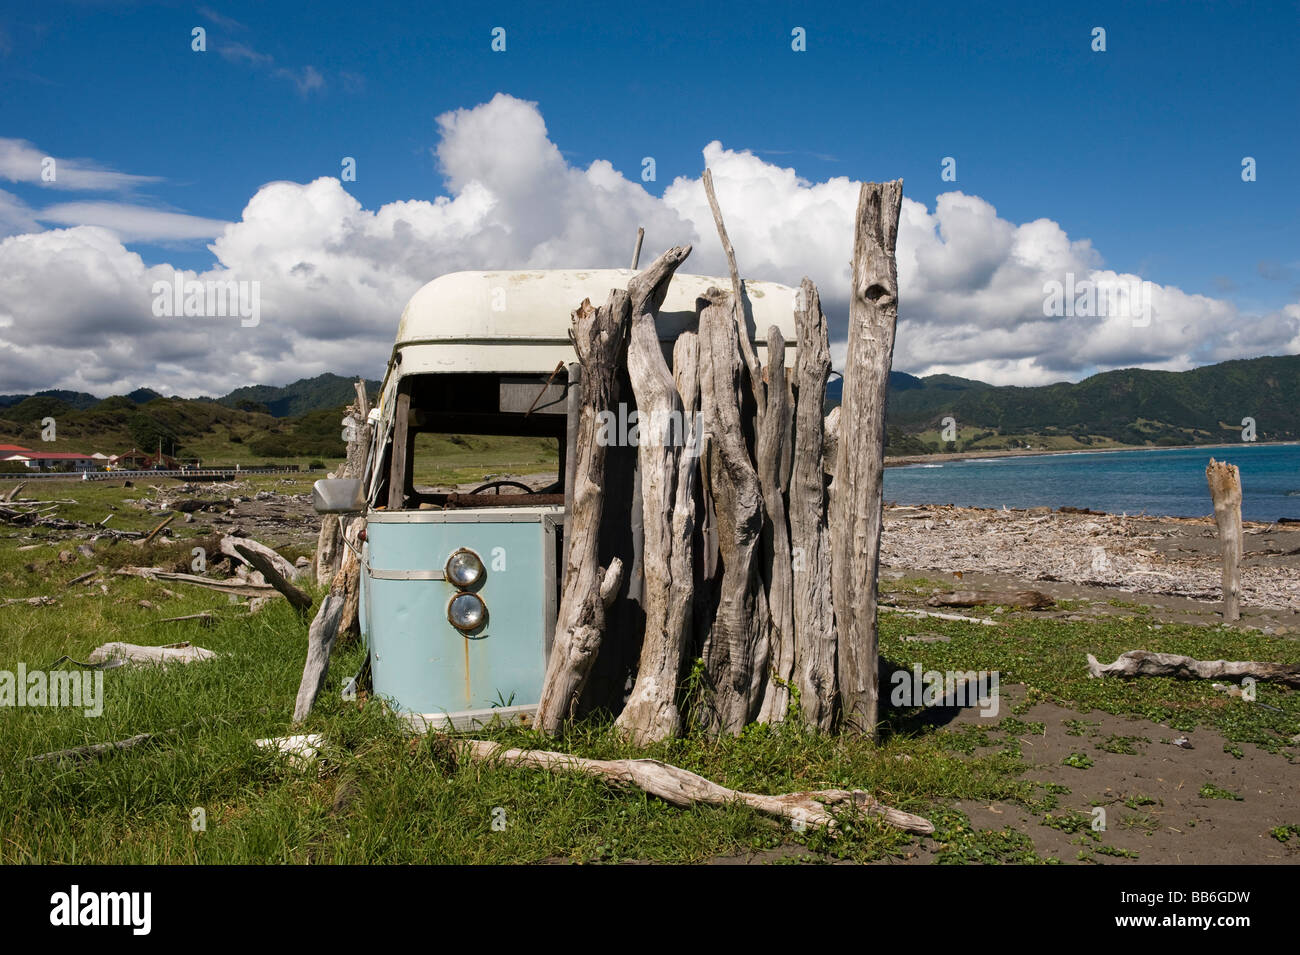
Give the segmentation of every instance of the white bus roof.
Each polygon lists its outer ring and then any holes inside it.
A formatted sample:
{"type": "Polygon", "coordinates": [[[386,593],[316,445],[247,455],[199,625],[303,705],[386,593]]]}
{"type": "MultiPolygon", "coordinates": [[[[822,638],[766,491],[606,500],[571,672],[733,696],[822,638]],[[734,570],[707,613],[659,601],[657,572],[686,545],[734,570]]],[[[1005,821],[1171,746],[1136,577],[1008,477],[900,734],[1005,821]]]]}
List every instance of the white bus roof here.
{"type": "MultiPolygon", "coordinates": [[[[569,339],[571,315],[586,297],[596,306],[604,304],[611,289],[624,288],[636,272],[627,269],[525,270],[450,273],[433,280],[417,291],[403,311],[394,350],[401,353],[400,376],[429,373],[468,372],[550,373],[558,363],[577,360],[569,339]]],[[[765,361],[767,329],[774,324],[782,331],[788,354],[792,354],[795,337],[794,312],[797,289],[771,282],[748,280],[744,283],[760,358],[765,361]]],[[[695,300],[712,286],[730,292],[730,278],[675,274],[657,320],[661,341],[670,342],[695,322],[695,300]]]]}

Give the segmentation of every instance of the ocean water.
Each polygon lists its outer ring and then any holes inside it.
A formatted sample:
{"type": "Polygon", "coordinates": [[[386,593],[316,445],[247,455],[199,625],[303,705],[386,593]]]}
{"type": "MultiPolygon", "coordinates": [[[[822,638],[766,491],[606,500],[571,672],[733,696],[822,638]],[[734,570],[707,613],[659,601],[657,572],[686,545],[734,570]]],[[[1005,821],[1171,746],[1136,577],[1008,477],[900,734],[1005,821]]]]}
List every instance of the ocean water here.
{"type": "Polygon", "coordinates": [[[1300,518],[1300,444],[1242,446],[1196,449],[1160,449],[967,459],[887,468],[884,475],[884,500],[900,504],[945,504],[997,508],[1058,507],[1068,505],[1116,513],[1195,517],[1213,513],[1204,470],[1211,457],[1239,466],[1243,488],[1243,516],[1246,520],[1271,521],[1281,517],[1300,518]]]}

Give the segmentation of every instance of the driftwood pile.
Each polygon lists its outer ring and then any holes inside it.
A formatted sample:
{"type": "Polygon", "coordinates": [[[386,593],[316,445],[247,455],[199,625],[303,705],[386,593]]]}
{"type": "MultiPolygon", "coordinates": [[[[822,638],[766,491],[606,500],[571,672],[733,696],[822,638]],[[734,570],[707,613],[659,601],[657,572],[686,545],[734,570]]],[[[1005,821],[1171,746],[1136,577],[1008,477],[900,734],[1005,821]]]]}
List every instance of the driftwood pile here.
{"type": "Polygon", "coordinates": [[[857,213],[843,416],[855,424],[842,436],[831,464],[823,408],[830,365],[827,327],[814,284],[805,278],[794,311],[799,359],[787,370],[783,335],[776,325],[767,330],[767,365],[759,361],[744,288],[708,170],[703,181],[730,271],[731,289],[709,289],[696,303],[697,324],[674,342],[669,365],[655,323],[674,273],[691,252],[690,246],[670,248],[598,308],[585,300],[573,314],[573,339],[581,368],[581,409],[571,448],[573,477],[565,575],[550,661],[536,719],[536,727],[553,734],[574,714],[603,644],[628,638],[606,621],[630,618],[611,605],[626,598],[625,573],[639,574],[636,587],[645,629],[634,681],[615,724],[631,738],[645,744],[682,731],[684,670],[690,658],[702,660],[703,688],[689,703],[704,729],[734,734],[751,721],[783,721],[793,710],[813,725],[873,733],[877,720],[876,576],[880,531],[884,401],[897,315],[896,238],[902,183],[863,184],[857,213]],[[598,415],[634,402],[642,421],[637,457],[641,514],[633,529],[641,548],[601,558],[606,489],[629,480],[598,437],[598,415]],[[617,393],[624,360],[632,395],[617,393]]]}

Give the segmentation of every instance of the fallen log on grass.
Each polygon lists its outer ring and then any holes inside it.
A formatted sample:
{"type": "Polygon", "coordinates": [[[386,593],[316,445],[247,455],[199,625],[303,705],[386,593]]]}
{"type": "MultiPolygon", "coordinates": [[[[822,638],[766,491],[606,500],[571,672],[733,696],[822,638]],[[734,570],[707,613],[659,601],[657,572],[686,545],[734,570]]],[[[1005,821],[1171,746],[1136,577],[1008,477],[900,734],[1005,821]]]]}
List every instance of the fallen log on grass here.
{"type": "Polygon", "coordinates": [[[994,626],[1000,626],[1000,622],[984,618],[977,618],[947,613],[927,611],[911,608],[906,608],[889,605],[880,605],[879,610],[894,612],[910,616],[925,617],[994,626]]]}
{"type": "MultiPolygon", "coordinates": [[[[241,550],[255,552],[274,567],[276,573],[287,581],[296,581],[305,571],[270,547],[250,538],[228,535],[222,538],[219,546],[222,553],[258,570],[263,570],[262,566],[257,564],[241,550]]],[[[263,572],[269,582],[272,578],[263,572]]]]}
{"type": "Polygon", "coordinates": [[[451,742],[472,761],[536,768],[554,772],[569,772],[602,778],[616,785],[632,786],[680,807],[689,807],[699,803],[714,805],[744,804],[760,812],[800,824],[834,829],[838,821],[828,806],[853,807],[870,814],[882,816],[888,824],[909,832],[928,835],[934,832],[933,824],[922,817],[882,805],[865,791],[836,789],[772,795],[755,794],[727,788],[689,771],[652,759],[593,760],[551,751],[507,749],[495,742],[469,739],[451,742]]]}
{"type": "Polygon", "coordinates": [[[972,607],[984,605],[995,606],[1004,606],[1020,609],[1039,610],[1052,608],[1055,604],[1054,599],[1039,591],[1031,590],[995,592],[958,591],[933,595],[927,601],[927,606],[946,607],[972,607]]]}
{"type": "MultiPolygon", "coordinates": [[[[259,545],[255,548],[247,545],[257,543],[240,541],[233,544],[233,550],[247,563],[262,574],[264,579],[287,599],[298,610],[304,612],[312,606],[311,596],[291,583],[281,572],[277,564],[267,557],[259,545]]],[[[281,556],[280,563],[289,564],[281,556]]]]}
{"type": "MultiPolygon", "coordinates": [[[[180,732],[188,728],[211,721],[212,717],[204,717],[178,726],[151,733],[143,733],[121,740],[103,743],[88,744],[32,756],[27,758],[26,762],[41,762],[65,759],[87,759],[104,755],[109,753],[136,747],[155,739],[180,732]]],[[[268,711],[268,707],[263,706],[230,714],[219,714],[223,716],[238,717],[254,713],[263,714],[268,711]]]]}
{"type": "Polygon", "coordinates": [[[269,584],[259,584],[236,578],[225,580],[218,580],[189,574],[164,571],[160,568],[146,567],[128,567],[115,570],[116,575],[136,576],[148,579],[187,583],[239,596],[255,597],[266,596],[277,591],[269,584]]]}
{"type": "Polygon", "coordinates": [[[110,642],[95,648],[87,660],[94,665],[116,659],[121,659],[131,663],[164,665],[170,663],[187,663],[214,659],[218,655],[212,651],[186,643],[158,647],[137,645],[121,642],[110,642]]]}
{"type": "Polygon", "coordinates": [[[1278,683],[1294,688],[1300,688],[1300,664],[1245,661],[1200,661],[1185,656],[1139,650],[1124,653],[1110,664],[1102,664],[1091,654],[1087,655],[1089,674],[1091,678],[1111,676],[1166,676],[1184,679],[1239,678],[1249,677],[1258,680],[1278,683]]]}
{"type": "Polygon", "coordinates": [[[174,512],[169,515],[159,524],[144,538],[133,542],[137,546],[146,546],[164,529],[175,519],[176,514],[174,512]]]}

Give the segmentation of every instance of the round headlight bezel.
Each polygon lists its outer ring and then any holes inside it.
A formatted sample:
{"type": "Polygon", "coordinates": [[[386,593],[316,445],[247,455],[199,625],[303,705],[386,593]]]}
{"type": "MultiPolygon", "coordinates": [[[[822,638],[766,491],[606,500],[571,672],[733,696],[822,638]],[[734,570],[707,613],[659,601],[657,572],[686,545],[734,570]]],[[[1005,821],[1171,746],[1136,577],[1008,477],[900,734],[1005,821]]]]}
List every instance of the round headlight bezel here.
{"type": "Polygon", "coordinates": [[[486,579],[486,568],[480,556],[470,548],[460,547],[449,556],[444,566],[444,574],[447,581],[461,591],[479,586],[486,579]],[[474,572],[476,568],[476,572],[468,575],[462,572],[467,569],[474,572]]]}
{"type": "Polygon", "coordinates": [[[447,607],[447,619],[452,626],[463,633],[470,633],[480,629],[486,624],[488,611],[485,602],[477,594],[467,591],[459,591],[450,598],[447,607]],[[469,601],[477,606],[477,618],[470,618],[463,615],[458,621],[456,611],[457,601],[469,601]]]}

